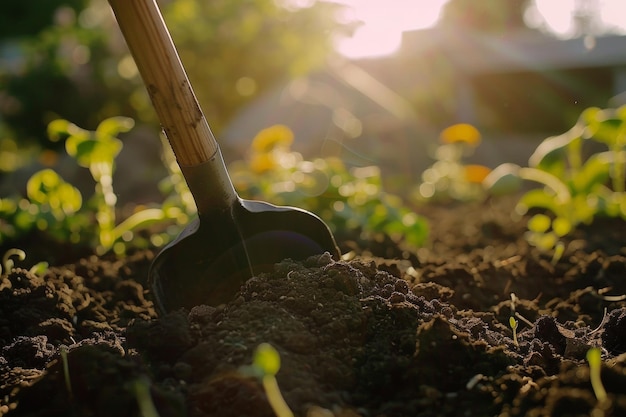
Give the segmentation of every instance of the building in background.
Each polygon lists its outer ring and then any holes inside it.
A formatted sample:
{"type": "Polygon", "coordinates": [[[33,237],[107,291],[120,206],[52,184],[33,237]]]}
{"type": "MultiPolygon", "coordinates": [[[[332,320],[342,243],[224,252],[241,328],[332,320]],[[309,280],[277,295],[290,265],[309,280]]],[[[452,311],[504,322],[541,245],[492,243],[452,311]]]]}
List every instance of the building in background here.
{"type": "Polygon", "coordinates": [[[387,57],[335,63],[325,70],[279,86],[243,109],[221,135],[223,146],[230,152],[243,153],[255,133],[268,126],[280,123],[289,126],[295,133],[294,149],[310,156],[338,155],[353,165],[378,164],[392,174],[416,176],[430,163],[430,153],[441,129],[458,122],[472,123],[484,134],[484,141],[472,161],[492,166],[506,161],[525,164],[532,151],[544,137],[564,132],[573,125],[581,111],[590,106],[604,107],[620,103],[626,91],[626,36],[582,37],[563,41],[532,30],[493,34],[443,27],[405,33],[400,51],[387,57]]]}

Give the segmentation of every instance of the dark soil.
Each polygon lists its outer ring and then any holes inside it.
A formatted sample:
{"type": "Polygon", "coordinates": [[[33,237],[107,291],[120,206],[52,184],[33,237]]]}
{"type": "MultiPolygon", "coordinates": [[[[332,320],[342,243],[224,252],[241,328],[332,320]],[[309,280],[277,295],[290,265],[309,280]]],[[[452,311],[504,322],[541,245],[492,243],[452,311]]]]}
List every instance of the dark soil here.
{"type": "Polygon", "coordinates": [[[626,302],[608,297],[626,294],[626,222],[618,220],[597,221],[569,240],[565,255],[553,266],[549,257],[528,246],[523,237],[525,222],[511,218],[512,202],[423,208],[432,226],[431,246],[412,254],[381,238],[364,241],[339,237],[347,260],[335,262],[326,254],[302,262],[284,261],[276,266],[275,272],[251,278],[232,302],[220,307],[199,306],[158,318],[145,280],[153,252],[134,253],[123,259],[88,257],[62,267],[53,267],[41,278],[19,268],[0,278],[0,416],[141,416],[137,394],[148,389],[160,416],[268,417],[273,415],[259,381],[244,371],[259,343],[268,342],[280,352],[282,365],[277,377],[284,398],[297,416],[317,417],[432,416],[626,416],[626,302]],[[599,403],[592,389],[585,354],[592,345],[602,348],[601,377],[609,399],[599,403]],[[516,346],[509,323],[513,303],[519,322],[516,346]]]}

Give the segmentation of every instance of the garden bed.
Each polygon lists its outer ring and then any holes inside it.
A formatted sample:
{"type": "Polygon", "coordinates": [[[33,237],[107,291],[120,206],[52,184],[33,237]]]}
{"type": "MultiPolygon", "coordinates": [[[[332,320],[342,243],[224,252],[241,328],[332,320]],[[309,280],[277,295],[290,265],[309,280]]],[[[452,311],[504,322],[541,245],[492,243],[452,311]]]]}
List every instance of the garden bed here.
{"type": "MultiPolygon", "coordinates": [[[[51,267],[43,277],[18,268],[0,280],[0,416],[141,416],[137,400],[147,388],[160,416],[273,416],[261,383],[246,370],[259,343],[269,343],[279,351],[282,363],[277,379],[283,395],[296,416],[390,416],[626,416],[626,301],[607,301],[605,297],[626,294],[625,221],[602,219],[572,235],[562,258],[553,264],[550,257],[529,246],[524,239],[525,221],[511,219],[514,200],[499,199],[477,204],[426,207],[422,210],[432,227],[429,247],[412,254],[382,238],[366,241],[338,236],[343,251],[352,259],[335,263],[326,254],[300,262],[285,261],[277,265],[274,273],[251,278],[232,302],[218,308],[202,306],[158,318],[145,280],[154,252],[135,252],[124,258],[90,256],[61,267],[51,267]],[[601,377],[609,399],[599,403],[590,382],[586,353],[593,346],[602,347],[601,377]],[[514,303],[518,324],[516,345],[509,322],[514,303]]],[[[35,248],[23,247],[29,255],[38,253],[35,248]]]]}

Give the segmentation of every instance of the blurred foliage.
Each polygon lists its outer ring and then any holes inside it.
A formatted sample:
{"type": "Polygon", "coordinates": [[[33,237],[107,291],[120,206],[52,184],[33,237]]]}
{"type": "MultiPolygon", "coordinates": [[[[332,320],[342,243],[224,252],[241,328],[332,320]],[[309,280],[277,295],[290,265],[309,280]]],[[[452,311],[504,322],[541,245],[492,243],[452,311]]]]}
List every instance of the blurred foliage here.
{"type": "MultiPolygon", "coordinates": [[[[3,134],[2,139],[23,145],[29,143],[49,147],[60,147],[45,140],[45,130],[48,123],[57,118],[67,119],[87,128],[95,128],[100,120],[120,114],[159,126],[147,95],[106,0],[75,0],[35,2],[0,1],[0,16],[10,17],[12,24],[2,27],[0,42],[0,130],[3,134]],[[15,16],[33,16],[24,21],[25,27],[15,16]]],[[[351,30],[351,25],[339,23],[335,15],[342,6],[331,3],[315,3],[309,7],[300,8],[270,0],[179,0],[161,2],[163,14],[206,115],[216,133],[232,117],[235,110],[280,80],[305,73],[322,65],[332,50],[332,39],[338,33],[351,30]]]]}
{"type": "Polygon", "coordinates": [[[324,65],[333,47],[332,38],[339,33],[350,33],[351,25],[339,25],[335,16],[342,7],[334,3],[318,2],[306,8],[288,7],[289,1],[284,1],[282,8],[276,0],[215,0],[211,1],[175,0],[163,8],[164,15],[202,107],[213,129],[217,131],[232,117],[234,111],[277,82],[307,73],[324,65]]]}
{"type": "MultiPolygon", "coordinates": [[[[27,182],[25,197],[13,196],[0,199],[0,245],[9,245],[14,241],[19,241],[33,232],[44,233],[49,241],[73,244],[90,248],[100,255],[112,249],[118,254],[123,254],[129,245],[135,248],[153,245],[160,246],[170,240],[176,231],[163,232],[167,223],[187,223],[190,214],[195,213],[195,207],[181,204],[180,197],[169,199],[163,205],[151,207],[138,207],[120,223],[116,220],[119,209],[116,205],[117,200],[112,181],[116,158],[122,148],[122,143],[116,135],[129,131],[134,125],[133,119],[119,117],[106,119],[99,124],[96,130],[90,131],[62,119],[53,120],[48,127],[49,138],[54,141],[65,139],[66,152],[74,158],[79,165],[88,169],[96,184],[94,195],[86,203],[78,189],[66,181],[53,169],[44,169],[33,174],[27,182]],[[147,237],[135,233],[140,230],[146,230],[156,224],[162,225],[158,230],[151,230],[147,237]]],[[[170,181],[175,182],[181,175],[173,171],[170,181]]],[[[174,188],[166,186],[165,190],[178,191],[174,188]]]]}
{"type": "Polygon", "coordinates": [[[609,97],[613,96],[613,68],[595,68],[571,69],[563,68],[521,72],[489,73],[473,77],[471,87],[475,95],[476,115],[482,124],[500,132],[526,132],[557,133],[567,129],[575,123],[582,110],[590,106],[604,105],[609,97]]]}
{"type": "Polygon", "coordinates": [[[0,39],[35,36],[44,29],[53,24],[55,12],[62,6],[71,7],[76,13],[83,9],[88,0],[48,0],[36,3],[20,0],[3,0],[0,9],[0,39]]]}
{"type": "Polygon", "coordinates": [[[255,137],[245,161],[238,161],[230,165],[229,169],[235,187],[244,198],[268,200],[274,204],[297,206],[314,212],[327,222],[334,231],[362,230],[365,238],[373,238],[376,234],[385,233],[397,242],[402,241],[413,247],[423,246],[428,236],[428,226],[426,220],[407,207],[400,197],[384,192],[379,168],[375,166],[348,169],[339,158],[331,158],[304,160],[301,154],[292,151],[290,147],[293,140],[293,133],[286,126],[276,125],[263,130],[255,137]]]}
{"type": "MultiPolygon", "coordinates": [[[[51,145],[45,140],[45,129],[48,122],[61,115],[88,125],[93,125],[109,94],[115,94],[115,90],[109,91],[103,76],[99,71],[105,64],[107,52],[107,35],[95,22],[93,27],[81,25],[75,9],[59,4],[53,13],[52,23],[35,33],[18,37],[8,34],[1,40],[0,59],[3,64],[0,68],[0,122],[5,123],[10,135],[19,143],[38,143],[45,146],[51,145]]],[[[22,2],[29,9],[23,13],[37,15],[39,5],[31,2],[22,2]]],[[[2,9],[6,3],[0,3],[0,16],[5,13],[2,9]]]]}
{"type": "MultiPolygon", "coordinates": [[[[116,220],[122,208],[116,206],[117,201],[112,182],[116,158],[123,146],[117,135],[130,130],[135,123],[131,119],[119,117],[103,120],[93,132],[62,119],[55,120],[47,126],[51,141],[65,139],[66,152],[80,165],[88,169],[96,184],[95,194],[85,202],[79,190],[51,169],[42,169],[28,179],[26,197],[12,196],[0,199],[0,247],[12,247],[12,243],[36,232],[46,236],[46,241],[63,242],[90,248],[100,255],[112,250],[117,254],[124,254],[129,247],[136,248],[165,245],[174,237],[196,212],[195,204],[171,151],[165,155],[170,174],[160,185],[165,197],[164,203],[137,207],[121,221],[116,220]]],[[[364,232],[362,238],[372,238],[382,233],[413,248],[423,246],[428,236],[427,221],[407,207],[399,197],[383,192],[379,167],[375,166],[348,170],[341,160],[335,158],[304,160],[300,154],[289,150],[294,135],[286,126],[276,125],[261,131],[254,139],[247,160],[234,163],[230,168],[233,183],[245,198],[267,199],[276,204],[297,206],[317,213],[335,230],[364,232]]]]}
{"type": "Polygon", "coordinates": [[[481,199],[485,194],[482,185],[483,180],[489,174],[490,170],[487,166],[472,164],[465,164],[462,159],[470,155],[481,142],[481,134],[475,127],[469,124],[461,123],[450,126],[442,131],[439,138],[440,143],[435,150],[434,155],[435,162],[422,173],[420,183],[413,195],[416,201],[421,202],[425,201],[443,203],[453,201],[469,201],[481,199]]]}

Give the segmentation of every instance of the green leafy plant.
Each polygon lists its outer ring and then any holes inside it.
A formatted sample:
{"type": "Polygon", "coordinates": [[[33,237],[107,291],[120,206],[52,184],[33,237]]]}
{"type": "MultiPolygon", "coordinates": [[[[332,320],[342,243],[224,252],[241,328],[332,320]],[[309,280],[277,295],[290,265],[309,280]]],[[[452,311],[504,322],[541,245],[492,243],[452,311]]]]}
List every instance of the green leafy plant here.
{"type": "Polygon", "coordinates": [[[442,131],[439,138],[440,143],[435,150],[434,154],[435,162],[422,172],[421,181],[414,196],[417,201],[441,202],[458,201],[470,201],[484,197],[484,190],[481,183],[491,170],[486,166],[473,164],[466,164],[463,159],[472,154],[481,141],[480,132],[472,125],[462,123],[450,126],[442,131]]]}
{"type": "Polygon", "coordinates": [[[428,226],[426,220],[407,207],[399,197],[383,191],[381,177],[379,168],[374,166],[348,169],[340,159],[332,158],[305,160],[302,155],[291,150],[293,134],[287,126],[277,125],[263,130],[254,138],[249,152],[245,160],[238,161],[230,165],[231,176],[237,190],[246,198],[269,200],[276,204],[298,206],[312,211],[319,215],[336,231],[362,228],[364,234],[374,234],[383,232],[395,239],[402,240],[415,247],[422,246],[428,237],[428,226]]]}
{"type": "Polygon", "coordinates": [[[66,182],[54,171],[50,169],[44,169],[32,175],[26,185],[26,198],[10,197],[0,199],[0,243],[4,243],[12,239],[16,239],[34,229],[45,230],[47,234],[59,240],[77,242],[80,236],[79,232],[87,224],[84,217],[76,216],[82,205],[82,197],[79,191],[70,184],[66,182]]]}
{"type": "Polygon", "coordinates": [[[539,183],[542,187],[532,189],[524,193],[518,202],[517,211],[523,215],[533,208],[537,212],[529,220],[527,238],[530,243],[545,251],[555,250],[553,260],[558,260],[564,249],[561,238],[569,234],[580,224],[590,224],[596,216],[622,217],[626,220],[626,193],[624,189],[626,158],[626,106],[616,109],[606,109],[590,108],[583,111],[577,123],[568,131],[561,135],[548,138],[541,143],[530,158],[528,168],[509,163],[500,165],[486,177],[484,184],[494,195],[519,190],[523,180],[539,183]],[[606,150],[585,157],[584,145],[605,146],[606,150]]]}
{"type": "MultiPolygon", "coordinates": [[[[142,246],[133,232],[169,220],[175,220],[184,225],[190,213],[195,212],[195,206],[187,204],[182,206],[177,205],[179,199],[171,199],[159,207],[141,207],[121,222],[117,222],[117,197],[113,188],[113,174],[115,170],[115,160],[122,148],[122,142],[117,138],[118,134],[129,131],[134,125],[132,119],[117,117],[103,120],[94,131],[85,130],[66,120],[55,120],[48,125],[48,132],[52,141],[64,139],[67,153],[74,158],[79,165],[88,169],[95,182],[94,195],[86,203],[77,188],[64,180],[53,169],[44,169],[31,176],[26,185],[26,198],[10,198],[0,199],[0,243],[17,238],[33,230],[43,231],[56,240],[76,244],[81,243],[94,248],[99,255],[112,249],[119,254],[125,253],[127,243],[134,239],[132,244],[137,247],[142,246]]],[[[158,246],[170,239],[162,233],[153,233],[149,242],[158,246]]],[[[172,173],[172,182],[181,183],[182,174],[172,173]]],[[[175,192],[180,188],[164,185],[163,189],[175,192]]]]}

